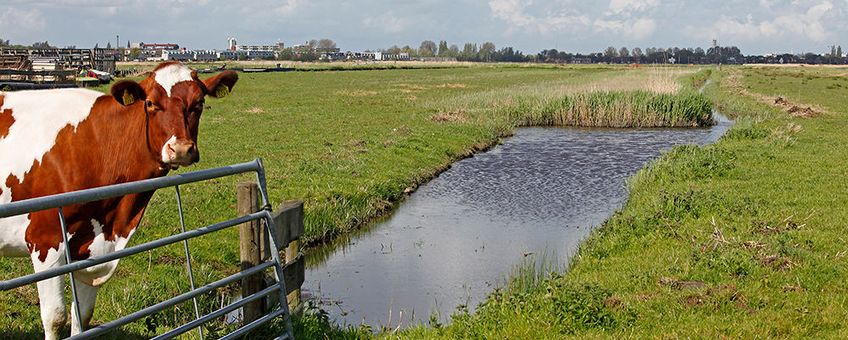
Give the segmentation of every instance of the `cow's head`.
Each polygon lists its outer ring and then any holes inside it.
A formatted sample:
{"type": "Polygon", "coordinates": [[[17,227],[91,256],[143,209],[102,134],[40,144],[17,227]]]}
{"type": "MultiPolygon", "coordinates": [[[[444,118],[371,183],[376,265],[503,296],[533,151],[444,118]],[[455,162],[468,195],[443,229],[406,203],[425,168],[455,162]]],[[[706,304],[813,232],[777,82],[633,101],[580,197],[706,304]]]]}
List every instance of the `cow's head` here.
{"type": "Polygon", "coordinates": [[[228,95],[239,77],[234,71],[225,71],[205,80],[200,80],[195,71],[178,62],[167,62],[161,64],[145,79],[138,83],[128,79],[114,84],[110,92],[121,105],[142,105],[146,115],[147,143],[152,155],[160,162],[163,168],[174,168],[190,165],[199,161],[198,136],[199,121],[204,107],[204,100],[207,95],[218,99],[228,95]]]}

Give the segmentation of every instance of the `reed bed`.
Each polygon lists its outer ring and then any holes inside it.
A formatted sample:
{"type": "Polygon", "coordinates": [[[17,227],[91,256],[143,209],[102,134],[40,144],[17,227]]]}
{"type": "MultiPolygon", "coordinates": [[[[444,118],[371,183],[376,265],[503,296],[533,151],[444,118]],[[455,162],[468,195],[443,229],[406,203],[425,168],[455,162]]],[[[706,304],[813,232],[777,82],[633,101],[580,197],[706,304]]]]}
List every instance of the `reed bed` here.
{"type": "Polygon", "coordinates": [[[645,91],[611,92],[598,92],[580,93],[553,100],[527,101],[519,101],[517,106],[508,108],[506,112],[514,122],[521,126],[567,126],[623,128],[640,127],[644,128],[655,127],[692,127],[707,126],[713,123],[711,115],[712,106],[709,100],[702,95],[691,91],[670,94],[645,91]]]}
{"type": "Polygon", "coordinates": [[[584,79],[515,86],[492,91],[480,92],[442,100],[431,105],[439,114],[460,112],[466,115],[484,119],[491,115],[507,117],[517,126],[569,126],[626,128],[675,127],[700,127],[712,125],[712,104],[706,97],[690,89],[681,87],[680,78],[693,72],[679,69],[658,69],[654,70],[634,70],[617,74],[600,74],[591,82],[584,79]]]}

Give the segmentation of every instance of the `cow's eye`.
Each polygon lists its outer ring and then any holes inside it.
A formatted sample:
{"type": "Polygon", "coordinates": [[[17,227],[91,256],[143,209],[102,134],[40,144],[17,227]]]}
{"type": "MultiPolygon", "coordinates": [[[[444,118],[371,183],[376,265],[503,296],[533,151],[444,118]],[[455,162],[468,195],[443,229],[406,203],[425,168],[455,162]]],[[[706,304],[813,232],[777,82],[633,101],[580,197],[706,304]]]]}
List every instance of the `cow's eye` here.
{"type": "Polygon", "coordinates": [[[158,110],[159,108],[149,99],[145,101],[145,105],[147,112],[151,113],[158,110]]]}

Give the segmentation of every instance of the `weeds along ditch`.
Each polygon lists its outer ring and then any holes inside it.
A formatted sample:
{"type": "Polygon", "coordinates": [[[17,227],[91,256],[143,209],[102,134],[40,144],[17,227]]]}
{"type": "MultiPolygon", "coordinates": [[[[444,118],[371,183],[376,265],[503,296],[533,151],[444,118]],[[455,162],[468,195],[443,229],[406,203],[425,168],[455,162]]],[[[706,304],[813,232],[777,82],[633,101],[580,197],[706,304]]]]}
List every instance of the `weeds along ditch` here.
{"type": "Polygon", "coordinates": [[[727,67],[712,74],[704,95],[715,101],[719,111],[735,119],[736,124],[718,143],[703,148],[688,146],[675,148],[638,173],[629,183],[631,194],[627,204],[584,242],[565,274],[540,275],[534,270],[519,271],[516,286],[495,292],[474,314],[458,311],[451,324],[411,329],[385,338],[526,338],[777,337],[846,338],[844,320],[848,315],[844,297],[848,287],[844,277],[848,270],[845,257],[844,228],[848,219],[843,203],[848,201],[848,185],[844,179],[848,96],[835,95],[844,69],[797,67],[769,69],[727,67]],[[814,117],[795,116],[760,100],[757,95],[782,95],[792,101],[827,109],[822,115],[814,117]]]}
{"type": "MultiPolygon", "coordinates": [[[[494,144],[517,126],[528,125],[583,123],[616,126],[703,126],[704,99],[681,88],[678,79],[696,71],[689,68],[634,69],[608,66],[538,67],[484,65],[446,69],[415,69],[351,72],[304,72],[243,74],[230,97],[208,101],[201,122],[199,143],[203,153],[202,168],[221,166],[260,156],[265,162],[272,202],[298,198],[306,200],[306,241],[315,243],[355,229],[389,210],[409,192],[448,167],[455,161],[494,144]],[[661,113],[663,118],[648,116],[661,113]]],[[[185,291],[188,286],[180,247],[170,247],[122,260],[114,279],[102,287],[94,317],[95,324],[115,319],[138,307],[149,305],[185,291]]],[[[188,228],[195,228],[235,215],[235,184],[246,177],[217,180],[182,188],[188,228]]],[[[199,286],[237,271],[238,252],[235,230],[190,242],[199,286]]],[[[40,328],[35,287],[26,287],[0,296],[5,312],[0,318],[0,328],[11,334],[34,334],[40,328]]],[[[170,235],[179,229],[173,194],[163,191],[156,194],[132,243],[137,244],[170,235]]],[[[142,337],[165,330],[189,319],[191,307],[186,305],[126,327],[126,334],[142,337]]],[[[0,258],[4,279],[32,271],[27,260],[0,258]]],[[[219,291],[200,300],[207,309],[227,302],[229,292],[219,291]]],[[[216,323],[208,331],[219,332],[231,326],[216,323]]]]}

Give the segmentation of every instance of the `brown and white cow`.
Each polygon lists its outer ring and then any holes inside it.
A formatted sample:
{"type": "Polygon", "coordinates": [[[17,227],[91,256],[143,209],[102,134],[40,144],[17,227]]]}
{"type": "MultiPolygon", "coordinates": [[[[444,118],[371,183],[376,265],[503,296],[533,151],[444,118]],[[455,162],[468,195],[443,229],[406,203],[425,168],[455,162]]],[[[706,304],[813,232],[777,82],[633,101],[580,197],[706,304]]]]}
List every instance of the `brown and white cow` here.
{"type": "MultiPolygon", "coordinates": [[[[206,96],[224,97],[238,80],[235,72],[225,71],[201,82],[194,70],[176,62],[161,63],[141,82],[126,80],[113,84],[110,95],[86,89],[63,89],[38,91],[0,92],[0,204],[53,194],[162,176],[172,169],[199,162],[198,127],[206,96]]],[[[79,260],[123,249],[134,232],[152,195],[150,192],[62,208],[68,224],[69,243],[73,260],[79,260]]],[[[64,248],[57,211],[53,210],[0,219],[0,256],[30,256],[36,273],[65,263],[64,248]]],[[[66,305],[64,299],[64,282],[62,276],[37,283],[45,339],[54,339],[66,320],[66,305]]],[[[87,326],[92,316],[98,287],[107,281],[115,271],[118,260],[75,272],[83,328],[87,326]]],[[[72,335],[81,332],[72,321],[72,335]]]]}

